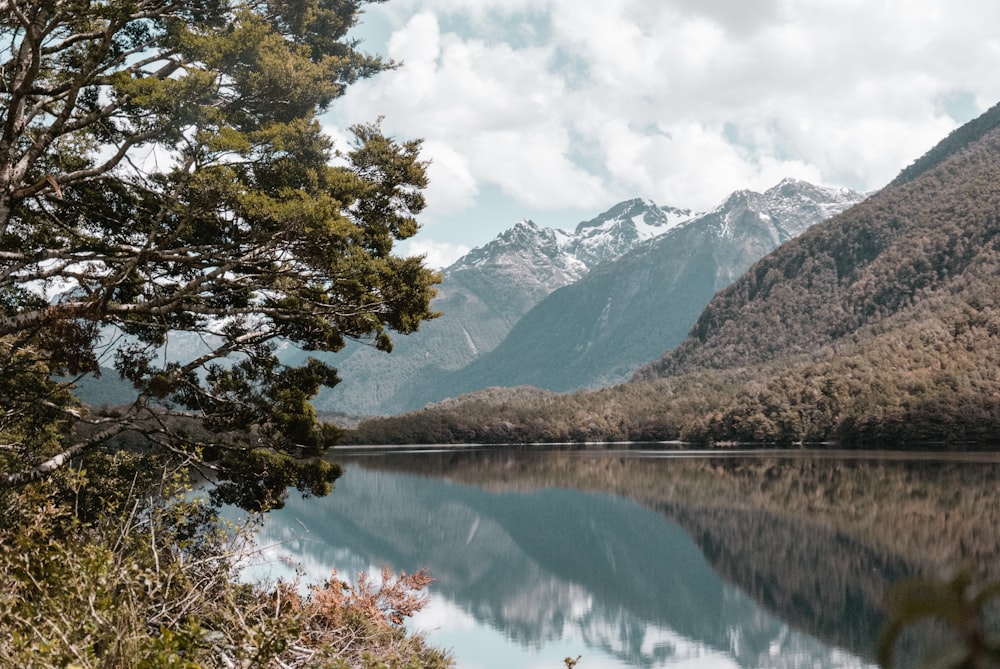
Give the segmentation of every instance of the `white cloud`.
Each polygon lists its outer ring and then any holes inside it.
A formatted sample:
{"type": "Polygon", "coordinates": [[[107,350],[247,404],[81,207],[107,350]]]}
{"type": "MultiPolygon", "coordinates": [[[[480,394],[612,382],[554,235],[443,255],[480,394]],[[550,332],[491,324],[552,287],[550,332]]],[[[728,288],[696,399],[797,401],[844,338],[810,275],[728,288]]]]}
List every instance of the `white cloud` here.
{"type": "Polygon", "coordinates": [[[440,47],[440,32],[437,18],[431,13],[425,11],[416,14],[410,18],[404,29],[395,31],[391,36],[388,49],[389,53],[393,58],[401,59],[410,64],[410,68],[419,68],[433,63],[438,56],[440,47]]]}
{"type": "Polygon", "coordinates": [[[489,187],[527,208],[597,207],[613,203],[613,199],[642,195],[683,206],[706,208],[737,187],[765,187],[785,176],[868,189],[881,186],[957,125],[943,100],[960,98],[971,111],[982,112],[1000,97],[1000,80],[994,74],[1000,46],[994,27],[1000,23],[1000,4],[987,0],[915,0],[904,5],[854,0],[398,0],[375,8],[394,25],[386,55],[405,61],[403,68],[354,85],[338,108],[342,126],[386,114],[385,129],[402,136],[426,138],[426,156],[432,160],[427,231],[436,234],[434,221],[473,213],[489,187]]]}
{"type": "Polygon", "coordinates": [[[437,242],[428,238],[420,237],[407,240],[399,245],[397,255],[408,256],[425,255],[425,265],[435,269],[444,269],[471,250],[467,245],[448,242],[437,242]]]}
{"type": "Polygon", "coordinates": [[[440,216],[471,205],[482,182],[497,185],[510,197],[531,206],[556,208],[584,202],[599,203],[606,199],[599,180],[568,158],[571,148],[564,125],[566,111],[562,104],[563,79],[551,69],[552,49],[546,47],[514,48],[504,43],[492,44],[478,38],[463,38],[453,33],[441,34],[437,19],[426,11],[413,16],[392,35],[387,55],[405,62],[405,67],[357,85],[343,106],[352,121],[385,113],[385,129],[401,134],[426,137],[425,154],[431,161],[428,216],[440,216]]]}
{"type": "Polygon", "coordinates": [[[429,157],[428,176],[431,186],[427,193],[428,205],[433,211],[443,214],[448,214],[470,208],[474,206],[478,188],[476,180],[471,171],[468,157],[447,143],[434,140],[427,140],[422,147],[422,155],[429,157]]]}
{"type": "Polygon", "coordinates": [[[482,132],[472,143],[471,149],[478,159],[479,173],[489,181],[498,185],[506,194],[530,207],[541,208],[557,208],[584,204],[596,206],[607,199],[607,192],[599,178],[588,173],[568,157],[569,147],[566,133],[555,127],[542,127],[511,131],[482,132]]]}

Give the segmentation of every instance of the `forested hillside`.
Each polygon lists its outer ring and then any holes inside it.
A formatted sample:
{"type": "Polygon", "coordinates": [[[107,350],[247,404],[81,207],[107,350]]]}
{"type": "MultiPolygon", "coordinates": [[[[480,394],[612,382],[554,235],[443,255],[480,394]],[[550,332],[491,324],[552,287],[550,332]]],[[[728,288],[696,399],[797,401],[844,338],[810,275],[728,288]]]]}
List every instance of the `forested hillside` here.
{"type": "MultiPolygon", "coordinates": [[[[845,443],[982,442],[994,439],[1000,424],[1000,239],[1000,106],[955,132],[895,182],[853,209],[813,228],[754,265],[750,271],[710,302],[685,342],[639,372],[633,383],[597,393],[548,398],[544,407],[511,391],[501,404],[472,396],[414,416],[427,427],[430,420],[467,440],[635,438],[764,441],[837,440],[845,443]]],[[[359,440],[391,437],[393,433],[415,439],[412,423],[401,422],[354,435],[359,440]]]]}
{"type": "MultiPolygon", "coordinates": [[[[816,353],[836,342],[869,340],[887,330],[896,330],[919,323],[932,328],[935,320],[953,321],[968,310],[988,316],[996,293],[998,252],[995,238],[1000,228],[1000,130],[991,129],[977,141],[941,160],[939,166],[914,179],[885,188],[862,204],[801,236],[760,262],[707,306],[685,343],[639,373],[639,378],[669,375],[705,368],[724,368],[762,362],[791,355],[816,353]]],[[[1000,108],[995,108],[986,116],[1000,116],[1000,108]]]]}

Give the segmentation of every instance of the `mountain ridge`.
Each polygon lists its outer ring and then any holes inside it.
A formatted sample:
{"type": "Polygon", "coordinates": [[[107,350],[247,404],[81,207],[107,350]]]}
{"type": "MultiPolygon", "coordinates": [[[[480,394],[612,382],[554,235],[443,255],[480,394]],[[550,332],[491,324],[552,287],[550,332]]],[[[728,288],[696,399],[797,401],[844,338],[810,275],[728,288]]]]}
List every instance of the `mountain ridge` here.
{"type": "Polygon", "coordinates": [[[1000,427],[1000,241],[1000,105],[941,141],[911,170],[858,205],[815,226],[753,264],[749,270],[710,301],[683,342],[637,372],[629,383],[595,392],[549,397],[542,408],[518,399],[519,391],[493,392],[493,397],[473,395],[392,421],[365,425],[350,438],[367,442],[388,441],[405,432],[410,441],[461,435],[463,441],[685,440],[695,442],[836,443],[847,446],[895,448],[934,444],[937,448],[993,447],[1000,427]]]}
{"type": "Polygon", "coordinates": [[[419,391],[401,397],[392,408],[415,409],[430,401],[491,386],[533,385],[558,392],[594,388],[625,381],[636,369],[683,339],[707,302],[720,289],[729,284],[761,256],[821,220],[862,200],[864,195],[847,189],[823,187],[790,178],[761,193],[745,190],[734,192],[709,212],[676,221],[665,233],[637,242],[630,251],[598,265],[585,276],[550,293],[523,316],[498,346],[463,367],[426,378],[419,391]]]}

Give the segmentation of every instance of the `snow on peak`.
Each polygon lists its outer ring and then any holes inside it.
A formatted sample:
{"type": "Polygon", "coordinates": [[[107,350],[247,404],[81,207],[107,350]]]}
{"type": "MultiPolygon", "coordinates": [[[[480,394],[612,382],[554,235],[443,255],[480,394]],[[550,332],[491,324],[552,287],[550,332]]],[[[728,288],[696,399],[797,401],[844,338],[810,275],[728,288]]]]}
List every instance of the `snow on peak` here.
{"type": "Polygon", "coordinates": [[[465,270],[523,266],[524,271],[539,271],[543,266],[555,269],[567,278],[580,277],[596,265],[619,257],[641,242],[662,234],[691,217],[690,210],[671,207],[660,207],[652,199],[634,198],[617,204],[593,219],[579,224],[573,232],[540,226],[530,219],[522,219],[488,243],[469,252],[444,271],[446,275],[465,270]]]}
{"type": "Polygon", "coordinates": [[[629,227],[639,231],[645,236],[661,234],[674,225],[691,216],[691,210],[667,206],[661,207],[649,198],[634,198],[617,204],[593,219],[577,224],[574,235],[593,234],[594,230],[605,230],[618,227],[629,227]]]}
{"type": "Polygon", "coordinates": [[[634,198],[617,204],[593,219],[579,223],[572,235],[571,249],[589,267],[618,257],[632,249],[638,243],[661,235],[691,216],[690,210],[659,206],[649,198],[634,198]]]}
{"type": "Polygon", "coordinates": [[[849,189],[819,186],[794,178],[785,178],[777,184],[761,193],[746,188],[732,193],[706,215],[718,221],[719,235],[726,236],[735,235],[743,224],[737,222],[755,220],[772,228],[780,241],[795,237],[814,224],[838,214],[853,205],[865,199],[865,195],[849,189]]]}
{"type": "Polygon", "coordinates": [[[685,209],[658,205],[649,198],[633,198],[619,203],[592,219],[578,224],[573,232],[540,226],[530,219],[523,219],[488,243],[471,251],[445,270],[446,274],[466,268],[549,266],[556,268],[568,278],[581,276],[600,263],[616,259],[642,242],[658,237],[674,229],[711,216],[719,217],[720,233],[726,235],[736,234],[745,214],[775,229],[775,234],[784,239],[795,236],[811,225],[835,214],[864,199],[865,195],[848,189],[818,186],[793,178],[787,178],[762,193],[746,189],[735,191],[715,208],[704,214],[685,209]]]}

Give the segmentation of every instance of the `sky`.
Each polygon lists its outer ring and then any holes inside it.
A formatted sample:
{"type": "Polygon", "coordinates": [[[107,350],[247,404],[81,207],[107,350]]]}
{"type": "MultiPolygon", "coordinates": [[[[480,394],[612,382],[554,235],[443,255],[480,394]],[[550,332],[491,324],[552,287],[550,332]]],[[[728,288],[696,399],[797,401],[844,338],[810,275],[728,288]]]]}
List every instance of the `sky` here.
{"type": "Polygon", "coordinates": [[[393,0],[368,6],[355,33],[365,49],[402,63],[398,68],[354,84],[321,120],[345,149],[348,126],[383,117],[382,130],[400,139],[422,138],[430,181],[419,234],[400,247],[402,254],[426,253],[429,266],[442,267],[526,217],[542,226],[571,229],[625,199],[644,196],[660,204],[702,211],[711,209],[732,191],[745,188],[761,191],[787,177],[868,191],[881,187],[953,129],[1000,102],[1000,3],[992,0],[530,0],[393,0]]]}

